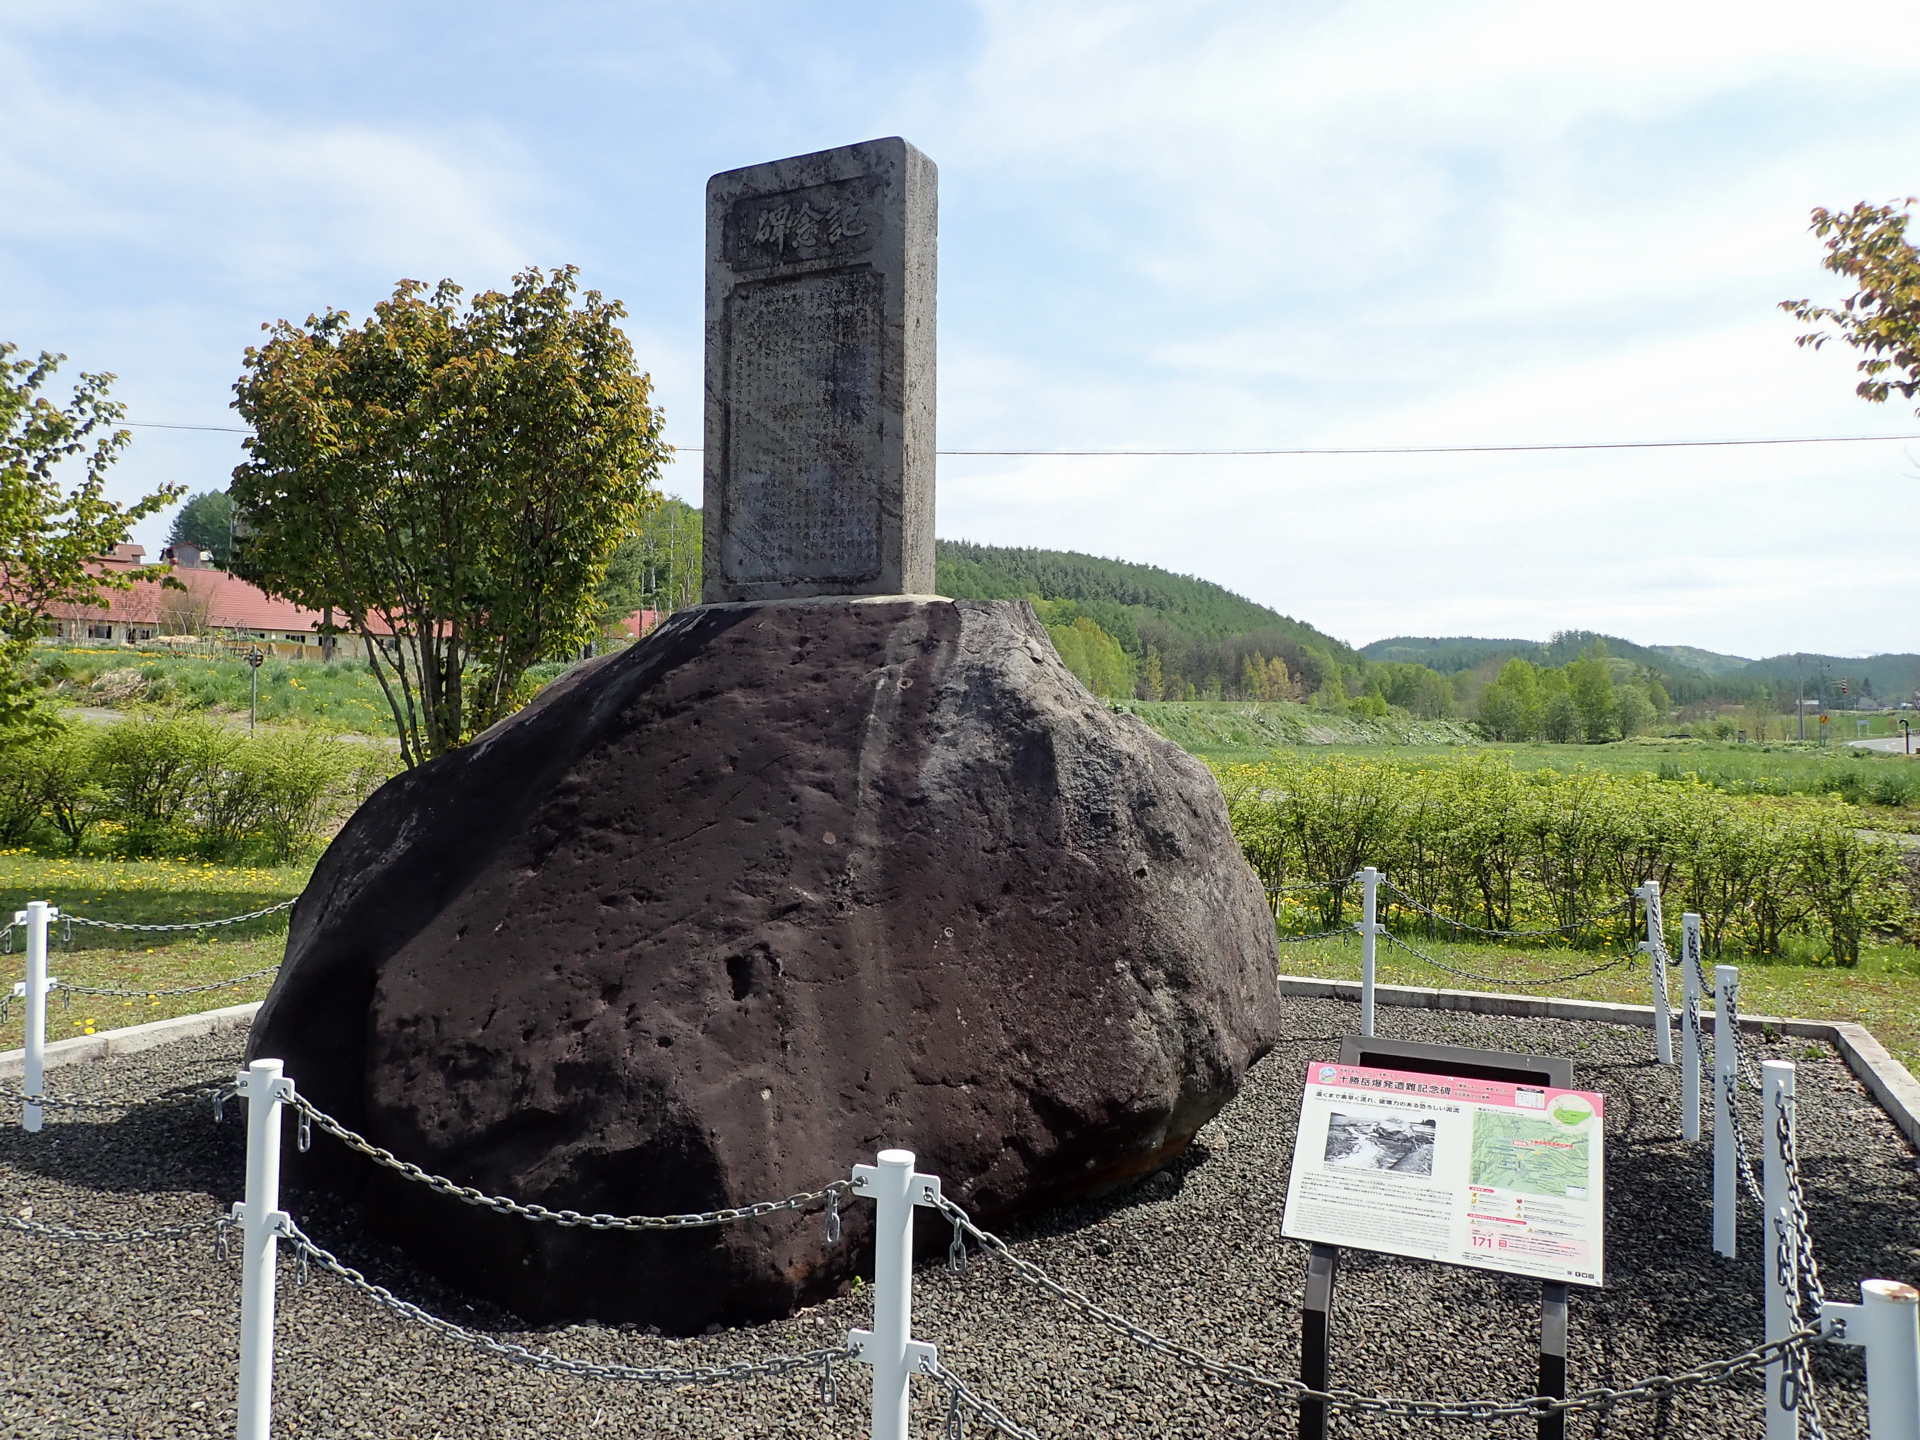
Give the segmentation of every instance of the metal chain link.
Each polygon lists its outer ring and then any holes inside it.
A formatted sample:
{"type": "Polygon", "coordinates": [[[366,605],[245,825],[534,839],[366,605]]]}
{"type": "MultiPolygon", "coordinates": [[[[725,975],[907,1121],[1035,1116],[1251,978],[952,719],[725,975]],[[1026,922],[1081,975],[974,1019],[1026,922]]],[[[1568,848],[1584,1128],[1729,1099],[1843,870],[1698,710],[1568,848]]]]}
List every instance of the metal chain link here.
{"type": "Polygon", "coordinates": [[[169,1241],[220,1230],[234,1223],[228,1215],[222,1214],[208,1220],[163,1226],[115,1231],[87,1230],[33,1220],[24,1216],[0,1215],[0,1226],[23,1233],[64,1242],[105,1245],[169,1241]]]}
{"type": "MultiPolygon", "coordinates": [[[[126,1099],[93,1100],[70,1096],[44,1095],[34,1096],[12,1086],[0,1085],[0,1103],[13,1104],[31,1104],[46,1109],[66,1109],[104,1111],[122,1111],[175,1098],[177,1093],[126,1099]]],[[[201,1096],[215,1096],[216,1121],[219,1117],[218,1086],[200,1089],[201,1096]]],[[[235,1093],[233,1087],[229,1084],[230,1093],[235,1093]]]]}
{"type": "MultiPolygon", "coordinates": [[[[61,982],[56,989],[67,994],[151,999],[213,992],[226,989],[276,973],[282,967],[277,964],[215,982],[189,986],[152,989],[129,989],[106,987],[97,987],[61,982]]],[[[0,1018],[4,1018],[4,1012],[0,1012],[0,1018]]]]}
{"type": "Polygon", "coordinates": [[[537,1370],[589,1378],[652,1385],[703,1384],[750,1380],[815,1369],[828,1371],[833,1361],[850,1358],[855,1353],[843,1346],[766,1359],[680,1369],[664,1366],[641,1366],[585,1361],[555,1355],[468,1329],[395,1296],[315,1243],[290,1220],[283,1223],[280,1233],[297,1255],[338,1278],[375,1303],[446,1338],[516,1364],[537,1370]]]}
{"type": "MultiPolygon", "coordinates": [[[[1775,1095],[1775,1133],[1788,1193],[1786,1213],[1769,1217],[1776,1233],[1776,1277],[1788,1300],[1789,1313],[1801,1324],[1820,1323],[1820,1314],[1825,1304],[1825,1293],[1814,1251],[1797,1156],[1797,1099],[1777,1091],[1775,1095]]],[[[1812,1440],[1828,1440],[1808,1356],[1803,1351],[1784,1360],[1780,1378],[1780,1404],[1787,1411],[1804,1410],[1812,1440]]]]}
{"type": "MultiPolygon", "coordinates": [[[[1797,1098],[1781,1093],[1775,1093],[1776,1135],[1783,1162],[1791,1227],[1794,1232],[1794,1257],[1797,1271],[1804,1276],[1811,1305],[1811,1318],[1816,1319],[1827,1301],[1811,1239],[1811,1227],[1797,1155],[1797,1098]]],[[[1808,1318],[1805,1311],[1795,1310],[1798,1318],[1808,1318]]]]}
{"type": "Polygon", "coordinates": [[[1276,936],[1278,943],[1296,943],[1343,936],[1350,937],[1356,933],[1356,925],[1348,925],[1331,930],[1306,934],[1276,936]]]}
{"type": "Polygon", "coordinates": [[[1591,927],[1610,917],[1590,916],[1560,926],[1518,930],[1504,930],[1485,927],[1456,919],[1419,902],[1396,884],[1383,878],[1379,884],[1398,898],[1400,903],[1434,920],[1458,929],[1493,938],[1537,938],[1565,934],[1572,931],[1591,927]]]}
{"type": "MultiPolygon", "coordinates": [[[[125,931],[150,933],[187,931],[227,926],[265,917],[293,907],[298,901],[298,896],[261,909],[238,915],[211,920],[165,924],[150,924],[126,922],[111,922],[62,912],[61,918],[65,926],[77,925],[112,931],[125,931]]],[[[66,938],[70,941],[70,929],[66,938]]]]}
{"type": "Polygon", "coordinates": [[[936,1359],[922,1357],[918,1367],[920,1372],[949,1392],[949,1406],[943,1430],[944,1440],[962,1440],[963,1412],[971,1414],[1002,1434],[1013,1436],[1017,1440],[1041,1440],[1036,1432],[1015,1422],[990,1401],[974,1392],[950,1370],[936,1359]]]}
{"type": "Polygon", "coordinates": [[[122,1110],[134,1107],[144,1102],[135,1100],[125,1101],[101,1101],[80,1099],[75,1097],[42,1095],[34,1096],[10,1086],[0,1086],[0,1101],[8,1104],[33,1105],[46,1109],[60,1108],[82,1110],[122,1110]]]}
{"type": "Polygon", "coordinates": [[[1755,1174],[1744,1138],[1739,1127],[1737,1103],[1737,1087],[1733,1074],[1729,1072],[1720,1088],[1727,1113],[1737,1167],[1744,1186],[1755,1202],[1764,1206],[1764,1192],[1755,1174]]]}
{"type": "Polygon", "coordinates": [[[1426,963],[1454,975],[1487,983],[1517,986],[1523,988],[1542,988],[1609,971],[1632,963],[1638,955],[1614,957],[1598,965],[1541,980],[1524,980],[1503,976],[1489,975],[1452,966],[1425,953],[1391,932],[1383,930],[1382,935],[1392,944],[1404,949],[1426,963]]]}
{"type": "Polygon", "coordinates": [[[775,1200],[707,1212],[656,1216],[587,1214],[569,1209],[556,1210],[486,1193],[425,1170],[364,1138],[297,1094],[288,1103],[309,1122],[372,1161],[434,1191],[473,1206],[534,1221],[601,1231],[654,1231],[702,1228],[789,1211],[803,1211],[821,1205],[828,1206],[828,1235],[837,1235],[839,1228],[838,1202],[852,1194],[859,1182],[839,1179],[820,1189],[775,1200]]]}
{"type": "Polygon", "coordinates": [[[936,1207],[975,1240],[983,1252],[991,1253],[1023,1278],[1056,1296],[1082,1315],[1156,1353],[1222,1380],[1293,1401],[1308,1399],[1325,1401],[1330,1410],[1392,1415],[1414,1420],[1495,1420],[1537,1418],[1547,1414],[1605,1410],[1627,1401],[1664,1401],[1678,1393],[1760,1371],[1822,1335],[1818,1326],[1806,1326],[1779,1340],[1761,1343],[1733,1356],[1712,1360],[1674,1375],[1657,1375],[1622,1388],[1595,1387],[1561,1399],[1537,1395],[1517,1400],[1414,1400],[1361,1395],[1349,1390],[1315,1391],[1296,1379],[1266,1375],[1246,1365],[1218,1359],[1161,1336],[1105,1308],[1013,1252],[1004,1240],[980,1229],[955,1202],[942,1197],[936,1207]]]}

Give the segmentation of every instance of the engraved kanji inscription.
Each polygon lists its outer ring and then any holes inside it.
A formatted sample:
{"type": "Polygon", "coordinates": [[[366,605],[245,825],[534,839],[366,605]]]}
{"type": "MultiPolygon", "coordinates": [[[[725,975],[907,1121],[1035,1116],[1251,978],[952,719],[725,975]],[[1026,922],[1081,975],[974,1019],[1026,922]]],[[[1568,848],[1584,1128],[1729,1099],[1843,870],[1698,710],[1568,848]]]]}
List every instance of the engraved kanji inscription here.
{"type": "Polygon", "coordinates": [[[790,579],[856,584],[876,576],[880,562],[880,473],[884,420],[880,395],[884,281],[872,271],[855,270],[741,286],[729,300],[727,319],[728,452],[725,459],[727,533],[719,558],[725,578],[738,584],[790,579]]]}

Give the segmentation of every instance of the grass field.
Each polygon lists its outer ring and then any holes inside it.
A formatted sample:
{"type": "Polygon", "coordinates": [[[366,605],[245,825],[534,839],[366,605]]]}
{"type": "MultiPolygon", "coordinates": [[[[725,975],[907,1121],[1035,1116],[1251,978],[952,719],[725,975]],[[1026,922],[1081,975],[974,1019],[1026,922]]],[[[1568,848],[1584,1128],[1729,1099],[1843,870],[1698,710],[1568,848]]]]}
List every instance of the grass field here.
{"type": "MultiPolygon", "coordinates": [[[[1867,945],[1857,970],[1739,958],[1741,1013],[1864,1023],[1908,1069],[1920,1072],[1920,953],[1908,947],[1867,945]]],[[[1605,972],[1555,984],[1540,983],[1629,953],[1624,945],[1608,952],[1561,948],[1513,949],[1490,943],[1456,943],[1409,936],[1409,943],[1446,965],[1496,980],[1471,979],[1428,964],[1397,945],[1380,941],[1376,957],[1377,983],[1544,995],[1646,1005],[1654,1003],[1645,957],[1605,972]]],[[[1348,980],[1360,979],[1361,953],[1358,936],[1281,944],[1281,973],[1348,980]]],[[[1677,1010],[1681,996],[1677,964],[1670,975],[1671,999],[1677,1010]]]]}
{"type": "MultiPolygon", "coordinates": [[[[36,649],[36,666],[58,702],[72,706],[118,710],[145,708],[178,709],[244,719],[249,714],[251,677],[247,663],[237,655],[197,656],[173,654],[162,649],[119,646],[103,648],[47,644],[36,649]]],[[[264,724],[298,724],[329,731],[385,738],[393,735],[392,715],[384,693],[363,660],[343,642],[340,659],[333,662],[269,659],[259,668],[257,717],[264,724]]],[[[562,663],[533,666],[529,673],[542,685],[568,667],[562,663]]]]}
{"type": "MultiPolygon", "coordinates": [[[[1643,738],[1597,745],[1473,744],[1476,750],[1507,755],[1516,769],[1570,772],[1578,768],[1649,774],[1676,781],[1692,775],[1726,793],[1827,803],[1832,796],[1861,808],[1860,828],[1920,831],[1920,759],[1842,745],[1742,744],[1699,740],[1643,738]]],[[[1227,744],[1226,740],[1252,736],[1250,720],[1235,732],[1224,719],[1208,731],[1195,724],[1178,725],[1162,720],[1158,712],[1170,707],[1134,707],[1156,730],[1205,760],[1228,764],[1256,763],[1271,758],[1275,751],[1369,755],[1403,762],[1458,757],[1462,744],[1414,740],[1410,743],[1343,740],[1311,743],[1227,744]]]]}
{"type": "MultiPolygon", "coordinates": [[[[278,964],[285,949],[287,914],[216,929],[158,934],[73,927],[71,946],[61,940],[63,926],[54,925],[48,970],[64,982],[143,992],[127,997],[62,996],[56,989],[49,1006],[49,1041],[264,998],[272,976],[235,984],[232,978],[278,964]],[[147,994],[167,988],[218,984],[219,989],[181,997],[147,994]]],[[[13,851],[0,853],[0,907],[8,918],[32,899],[46,899],[66,914],[120,922],[165,923],[218,918],[249,912],[300,894],[312,865],[266,868],[167,860],[138,861],[57,859],[13,851]]],[[[12,951],[0,957],[0,990],[24,979],[24,928],[14,930],[12,951]]],[[[0,1028],[0,1049],[23,1045],[23,1004],[14,1002],[0,1028]]]]}

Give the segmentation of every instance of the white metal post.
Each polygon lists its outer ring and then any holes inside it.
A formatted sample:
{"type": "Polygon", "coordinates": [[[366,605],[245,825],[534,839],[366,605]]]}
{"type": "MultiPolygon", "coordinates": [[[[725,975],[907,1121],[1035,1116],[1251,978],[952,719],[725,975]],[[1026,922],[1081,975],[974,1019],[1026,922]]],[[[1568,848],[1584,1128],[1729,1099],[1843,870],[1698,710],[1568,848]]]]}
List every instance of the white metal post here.
{"type": "Polygon", "coordinates": [[[1649,880],[1635,889],[1634,894],[1645,903],[1647,939],[1637,947],[1647,953],[1650,960],[1650,974],[1654,1000],[1657,1061],[1662,1064],[1673,1064],[1671,1027],[1666,973],[1663,928],[1659,884],[1649,880]]]}
{"type": "Polygon", "coordinates": [[[1683,915],[1683,936],[1682,1099],[1681,1114],[1683,1140],[1696,1143],[1700,1137],[1700,1076],[1699,1060],[1701,1051],[1699,1013],[1702,987],[1700,915],[1686,911],[1683,915]]]}
{"type": "Polygon", "coordinates": [[[1361,871],[1363,889],[1362,956],[1361,1035],[1367,1037],[1374,1036],[1375,980],[1377,921],[1377,891],[1379,876],[1376,867],[1368,866],[1361,871]]]}
{"type": "MultiPolygon", "coordinates": [[[[1790,1218],[1788,1180],[1778,1121],[1794,1096],[1794,1066],[1790,1061],[1768,1060],[1762,1062],[1764,1154],[1763,1177],[1764,1246],[1764,1335],[1768,1343],[1784,1339],[1797,1326],[1781,1275],[1782,1237],[1776,1220],[1790,1218]]],[[[1781,1404],[1782,1384],[1787,1362],[1783,1356],[1770,1362],[1765,1369],[1765,1440],[1799,1440],[1798,1408],[1790,1410],[1781,1404]]]]}
{"type": "Polygon", "coordinates": [[[246,1199],[234,1207],[233,1218],[241,1226],[243,1266],[237,1434],[240,1440],[270,1440],[276,1284],[277,1236],[288,1217],[279,1208],[281,1106],[294,1097],[293,1082],[282,1077],[283,1063],[277,1059],[256,1060],[238,1076],[238,1093],[247,1100],[246,1199]]]}
{"type": "Polygon", "coordinates": [[[911,1271],[914,1206],[938,1204],[941,1193],[939,1178],[914,1173],[915,1153],[899,1148],[879,1151],[876,1165],[855,1165],[851,1178],[861,1194],[876,1201],[873,1330],[850,1330],[848,1340],[857,1357],[873,1366],[872,1440],[908,1440],[908,1405],[910,1377],[923,1361],[935,1362],[937,1348],[911,1339],[911,1271]]]}
{"type": "MultiPolygon", "coordinates": [[[[25,922],[27,927],[26,980],[23,987],[25,1004],[24,1071],[24,1093],[29,1096],[42,1096],[44,1092],[44,1055],[48,993],[52,984],[47,972],[48,928],[50,919],[58,915],[58,911],[43,901],[30,901],[25,912],[16,913],[15,923],[25,922]]],[[[23,1107],[23,1128],[30,1132],[39,1132],[43,1123],[43,1106],[26,1103],[23,1107]]]]}
{"type": "Polygon", "coordinates": [[[1829,1301],[1822,1309],[1822,1322],[1844,1321],[1845,1331],[1828,1336],[1835,1342],[1865,1347],[1871,1440],[1909,1440],[1920,1433],[1920,1290],[1899,1282],[1871,1278],[1861,1283],[1862,1301],[1858,1306],[1829,1301]]]}
{"type": "Polygon", "coordinates": [[[1737,966],[1715,965],[1714,1078],[1714,1164],[1713,1241],[1716,1252],[1728,1258],[1736,1257],[1736,1215],[1738,1173],[1734,1147],[1736,1138],[1731,1096],[1737,1071],[1737,1037],[1729,1018],[1738,978],[1737,966]]]}

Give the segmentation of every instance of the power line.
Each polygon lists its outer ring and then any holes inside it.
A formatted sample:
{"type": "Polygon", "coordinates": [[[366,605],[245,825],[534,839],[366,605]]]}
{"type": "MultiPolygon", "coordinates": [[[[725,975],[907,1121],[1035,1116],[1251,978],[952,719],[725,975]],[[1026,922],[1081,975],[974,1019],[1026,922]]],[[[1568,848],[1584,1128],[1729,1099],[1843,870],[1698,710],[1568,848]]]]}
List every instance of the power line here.
{"type": "MultiPolygon", "coordinates": [[[[1747,447],[1902,441],[1920,441],[1920,434],[1729,439],[1565,442],[1422,446],[1253,448],[1240,449],[952,449],[935,451],[938,456],[1016,458],[1129,458],[1331,456],[1453,454],[1747,447]]],[[[253,433],[245,428],[160,422],[122,421],[129,427],[240,434],[253,433]]],[[[700,454],[704,447],[675,446],[677,453],[700,454]]]]}
{"type": "Polygon", "coordinates": [[[160,422],[119,421],[120,425],[135,428],[153,428],[184,431],[198,431],[243,434],[253,433],[247,428],[160,422]]]}

